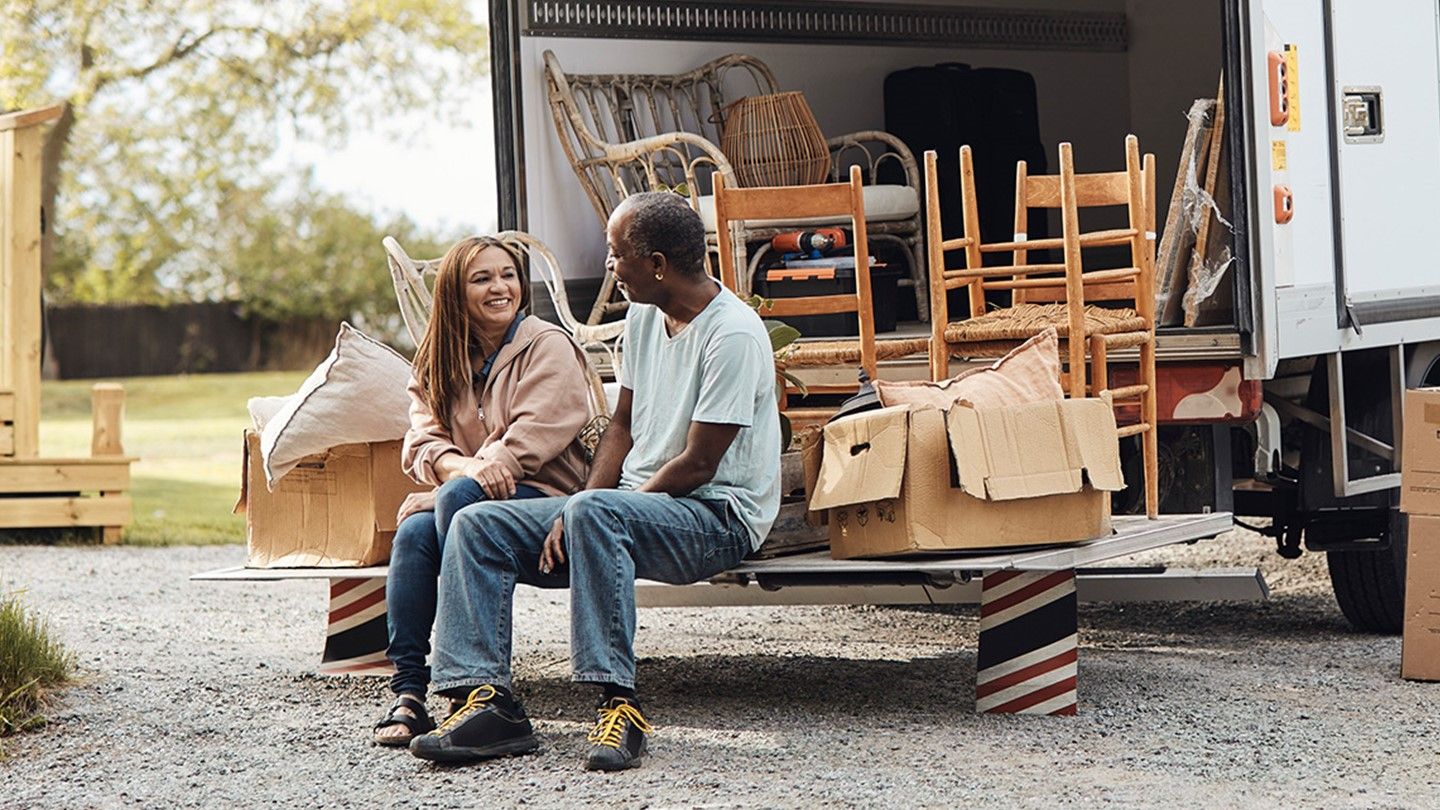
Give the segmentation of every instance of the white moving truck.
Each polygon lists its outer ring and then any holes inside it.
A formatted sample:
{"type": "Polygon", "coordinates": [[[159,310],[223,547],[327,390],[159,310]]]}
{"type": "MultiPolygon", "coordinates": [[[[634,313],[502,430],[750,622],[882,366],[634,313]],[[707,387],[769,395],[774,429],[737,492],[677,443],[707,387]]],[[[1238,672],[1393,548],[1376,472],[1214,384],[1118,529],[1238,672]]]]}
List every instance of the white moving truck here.
{"type": "MultiPolygon", "coordinates": [[[[1059,141],[1072,141],[1082,171],[1114,168],[1127,132],[1159,158],[1160,220],[1163,224],[1193,99],[1214,97],[1221,75],[1226,108],[1221,190],[1227,188],[1229,267],[1222,278],[1224,307],[1207,327],[1162,327],[1158,355],[1173,394],[1162,402],[1162,510],[1170,512],[1221,511],[1264,519],[1281,555],[1326,552],[1338,603],[1356,628],[1394,633],[1400,628],[1405,531],[1396,509],[1401,390],[1440,383],[1440,270],[1431,252],[1440,190],[1440,54],[1436,0],[1029,0],[992,8],[948,3],[740,2],[609,0],[491,0],[491,44],[502,227],[528,230],[553,247],[570,274],[573,300],[598,287],[604,250],[602,230],[562,150],[544,91],[544,52],[575,73],[680,73],[729,52],[747,53],[767,62],[783,89],[803,90],[825,133],[885,128],[883,79],[900,68],[948,62],[1022,69],[1036,78],[1042,138],[1050,155],[1059,141]]],[[[886,366],[896,376],[922,376],[922,363],[886,366]]]]}

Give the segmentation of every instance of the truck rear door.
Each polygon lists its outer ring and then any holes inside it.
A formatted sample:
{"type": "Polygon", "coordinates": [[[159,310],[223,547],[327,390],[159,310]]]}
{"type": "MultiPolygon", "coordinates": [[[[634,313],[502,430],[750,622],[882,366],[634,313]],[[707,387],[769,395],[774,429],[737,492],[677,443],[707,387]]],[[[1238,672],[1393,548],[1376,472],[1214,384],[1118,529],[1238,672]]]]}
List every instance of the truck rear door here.
{"type": "Polygon", "coordinates": [[[1436,258],[1437,202],[1440,198],[1440,56],[1437,52],[1437,7],[1434,0],[1389,0],[1381,5],[1347,2],[1327,2],[1332,53],[1331,109],[1336,117],[1336,174],[1339,210],[1338,316],[1342,328],[1440,316],[1440,262],[1436,258]]]}

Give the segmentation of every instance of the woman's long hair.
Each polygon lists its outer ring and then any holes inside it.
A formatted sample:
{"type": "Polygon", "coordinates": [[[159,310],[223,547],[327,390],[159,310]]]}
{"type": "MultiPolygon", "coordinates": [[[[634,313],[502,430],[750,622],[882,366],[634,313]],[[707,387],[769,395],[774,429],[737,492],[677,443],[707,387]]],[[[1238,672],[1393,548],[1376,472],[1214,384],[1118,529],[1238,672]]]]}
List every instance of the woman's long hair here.
{"type": "Polygon", "coordinates": [[[470,266],[486,248],[497,247],[505,251],[515,263],[520,287],[518,312],[528,311],[531,297],[528,270],[523,249],[488,236],[464,238],[450,248],[442,258],[435,284],[430,322],[418,348],[413,364],[414,375],[422,390],[426,403],[442,425],[449,425],[453,407],[462,391],[472,384],[471,354],[480,344],[479,334],[472,323],[467,310],[466,288],[470,266]]]}

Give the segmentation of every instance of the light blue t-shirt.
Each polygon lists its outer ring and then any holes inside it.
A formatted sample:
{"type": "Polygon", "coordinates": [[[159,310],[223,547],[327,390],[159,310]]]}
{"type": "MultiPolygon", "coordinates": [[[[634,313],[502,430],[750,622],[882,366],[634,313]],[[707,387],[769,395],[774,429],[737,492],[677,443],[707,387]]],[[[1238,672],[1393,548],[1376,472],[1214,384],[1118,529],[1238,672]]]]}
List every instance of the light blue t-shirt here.
{"type": "Polygon", "coordinates": [[[688,497],[727,501],[749,529],[753,548],[759,548],[775,519],[780,503],[780,437],[774,362],[769,337],[757,314],[729,290],[722,288],[702,312],[673,338],[667,332],[664,315],[656,306],[631,303],[627,313],[620,383],[632,391],[632,446],[623,463],[620,486],[626,489],[638,488],[685,448],[691,421],[742,427],[722,458],[713,479],[690,493],[688,497]]]}

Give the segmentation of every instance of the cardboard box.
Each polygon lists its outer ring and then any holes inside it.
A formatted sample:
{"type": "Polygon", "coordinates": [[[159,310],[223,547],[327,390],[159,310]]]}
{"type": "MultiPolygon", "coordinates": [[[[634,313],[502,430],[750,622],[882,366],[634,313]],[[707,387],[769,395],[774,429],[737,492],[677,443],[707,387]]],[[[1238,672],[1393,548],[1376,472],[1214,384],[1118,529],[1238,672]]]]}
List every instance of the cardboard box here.
{"type": "Polygon", "coordinates": [[[1402,475],[1400,509],[1407,514],[1424,515],[1440,515],[1440,388],[1412,389],[1405,393],[1401,456],[1402,475]]]}
{"type": "Polygon", "coordinates": [[[1405,602],[1401,675],[1407,680],[1440,681],[1440,516],[1409,516],[1405,602]]]}
{"type": "Polygon", "coordinates": [[[838,559],[1080,542],[1110,533],[1109,492],[1124,488],[1112,407],[1100,400],[1081,399],[984,410],[959,405],[945,412],[929,408],[890,407],[840,419],[827,425],[820,475],[810,507],[829,509],[831,552],[838,559]]]}
{"type": "Polygon", "coordinates": [[[244,510],[247,521],[248,566],[264,568],[326,567],[361,567],[387,563],[395,530],[397,510],[407,494],[431,489],[415,483],[400,469],[401,442],[342,445],[304,459],[271,490],[267,489],[258,433],[246,431],[242,490],[234,511],[244,510]]]}

